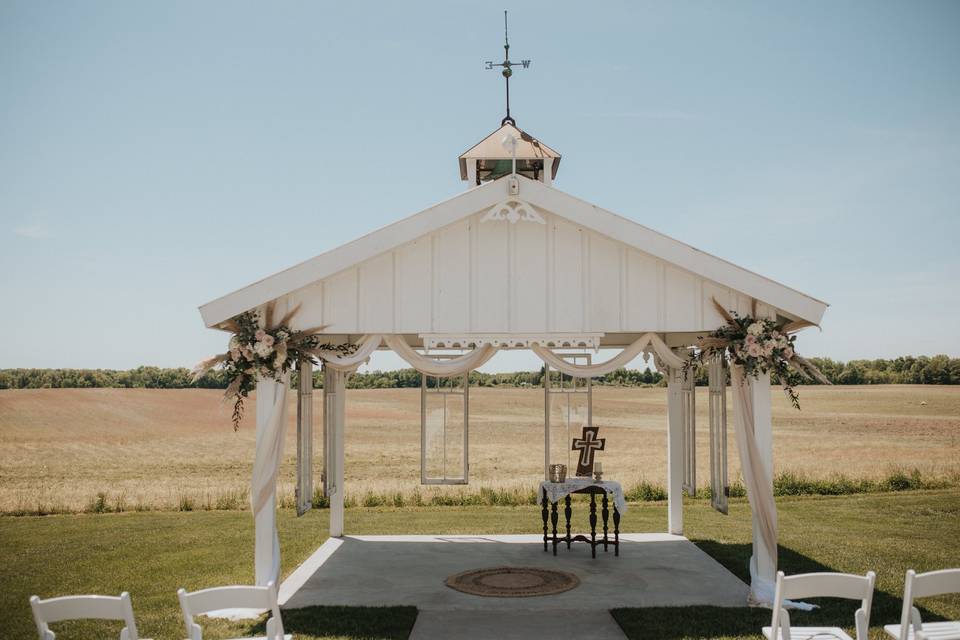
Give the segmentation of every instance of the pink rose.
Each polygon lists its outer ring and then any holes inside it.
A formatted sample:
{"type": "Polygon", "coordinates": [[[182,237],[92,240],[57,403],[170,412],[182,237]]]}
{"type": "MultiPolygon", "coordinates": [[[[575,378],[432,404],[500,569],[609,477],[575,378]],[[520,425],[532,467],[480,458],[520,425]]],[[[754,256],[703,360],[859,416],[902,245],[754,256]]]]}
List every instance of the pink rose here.
{"type": "Polygon", "coordinates": [[[745,339],[745,343],[748,345],[756,343],[757,340],[755,336],[751,334],[748,334],[745,339]]]}
{"type": "Polygon", "coordinates": [[[267,335],[264,329],[258,329],[255,334],[255,337],[257,341],[262,341],[265,336],[267,335]]]}
{"type": "Polygon", "coordinates": [[[761,356],[763,352],[762,346],[755,342],[748,345],[747,350],[749,356],[756,358],[761,356]]]}
{"type": "Polygon", "coordinates": [[[259,340],[268,346],[272,346],[275,340],[272,335],[265,333],[259,340]]]}

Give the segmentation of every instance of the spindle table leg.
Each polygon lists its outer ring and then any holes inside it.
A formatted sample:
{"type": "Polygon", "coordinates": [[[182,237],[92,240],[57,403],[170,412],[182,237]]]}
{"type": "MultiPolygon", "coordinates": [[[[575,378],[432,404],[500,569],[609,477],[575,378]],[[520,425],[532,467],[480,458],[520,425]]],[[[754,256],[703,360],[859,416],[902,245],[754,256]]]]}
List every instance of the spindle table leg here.
{"type": "Polygon", "coordinates": [[[604,552],[608,552],[608,527],[609,511],[607,494],[604,491],[602,498],[602,510],[603,532],[603,540],[604,552]]]}
{"type": "Polygon", "coordinates": [[[614,523],[615,549],[615,556],[619,556],[619,528],[620,520],[621,516],[619,511],[615,505],[613,517],[614,523]]]}
{"type": "Polygon", "coordinates": [[[553,501],[552,505],[551,516],[552,528],[553,540],[552,538],[553,551],[553,555],[557,556],[557,551],[558,539],[557,535],[558,513],[557,503],[553,501]]]}
{"type": "Polygon", "coordinates": [[[544,551],[548,551],[548,502],[546,489],[543,490],[542,505],[543,534],[544,551]]]}
{"type": "Polygon", "coordinates": [[[591,545],[592,557],[596,559],[596,526],[597,522],[596,505],[595,494],[591,493],[590,496],[591,501],[589,518],[591,529],[591,545]]]}

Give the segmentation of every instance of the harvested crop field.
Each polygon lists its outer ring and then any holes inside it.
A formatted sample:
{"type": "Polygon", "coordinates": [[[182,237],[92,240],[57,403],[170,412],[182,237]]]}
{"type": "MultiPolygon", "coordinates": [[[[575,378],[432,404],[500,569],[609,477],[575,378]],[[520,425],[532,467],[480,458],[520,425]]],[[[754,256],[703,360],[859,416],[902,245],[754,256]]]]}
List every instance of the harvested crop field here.
{"type": "MultiPolygon", "coordinates": [[[[230,424],[229,408],[214,390],[77,389],[0,390],[0,511],[25,513],[89,510],[244,508],[254,446],[254,425],[248,419],[235,434],[230,424]]],[[[896,469],[919,470],[925,478],[956,478],[960,472],[960,387],[918,386],[800,387],[802,411],[794,411],[780,392],[774,389],[775,466],[778,472],[791,471],[817,480],[841,474],[849,478],[881,478],[896,469]]],[[[419,486],[420,397],[418,389],[350,390],[347,399],[346,474],[348,496],[361,503],[368,493],[430,496],[438,492],[477,492],[480,487],[527,491],[542,477],[544,395],[541,389],[474,388],[470,397],[470,485],[463,487],[423,487],[419,486]]],[[[666,397],[664,388],[594,387],[594,421],[607,441],[607,450],[600,455],[607,476],[629,486],[642,480],[659,485],[665,481],[666,397]]],[[[698,477],[702,485],[708,476],[706,390],[698,388],[698,477]]],[[[292,393],[286,464],[282,470],[281,493],[291,496],[294,465],[295,410],[292,393]]],[[[731,430],[730,464],[732,481],[739,475],[736,451],[731,430]]],[[[322,393],[315,393],[315,417],[321,414],[322,393]]],[[[252,401],[245,413],[255,415],[252,401]]]]}

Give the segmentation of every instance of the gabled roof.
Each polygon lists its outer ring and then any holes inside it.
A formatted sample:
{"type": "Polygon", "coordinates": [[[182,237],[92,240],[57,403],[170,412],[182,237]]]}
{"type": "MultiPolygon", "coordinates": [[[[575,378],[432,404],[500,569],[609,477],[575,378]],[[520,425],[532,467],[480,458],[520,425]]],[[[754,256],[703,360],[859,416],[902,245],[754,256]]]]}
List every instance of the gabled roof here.
{"type": "MultiPolygon", "coordinates": [[[[819,324],[828,304],[662,234],[642,225],[533,180],[518,175],[520,183],[520,198],[536,207],[561,215],[571,222],[609,237],[679,268],[764,302],[800,319],[819,324]]],[[[199,309],[206,326],[214,327],[238,314],[284,296],[465,218],[501,203],[508,197],[506,180],[495,180],[469,190],[455,197],[203,305],[199,309]]]]}
{"type": "Polygon", "coordinates": [[[551,178],[556,178],[561,157],[559,153],[509,122],[508,122],[459,156],[460,171],[462,180],[468,180],[467,165],[467,159],[511,159],[512,155],[505,148],[502,143],[505,136],[512,133],[519,141],[517,148],[517,159],[530,159],[553,158],[551,178]]]}

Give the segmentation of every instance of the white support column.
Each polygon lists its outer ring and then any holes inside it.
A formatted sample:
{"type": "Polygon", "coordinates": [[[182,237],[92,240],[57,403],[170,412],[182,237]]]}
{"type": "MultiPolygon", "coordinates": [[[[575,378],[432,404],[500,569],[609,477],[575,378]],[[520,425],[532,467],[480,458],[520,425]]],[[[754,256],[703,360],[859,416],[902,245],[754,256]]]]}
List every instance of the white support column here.
{"type": "Polygon", "coordinates": [[[544,480],[549,482],[550,478],[549,471],[551,450],[550,431],[551,424],[550,417],[550,369],[548,364],[544,363],[544,374],[543,381],[545,402],[544,407],[544,480]]]}
{"type": "Polygon", "coordinates": [[[344,449],[345,383],[347,374],[324,366],[324,408],[326,423],[327,452],[330,458],[326,461],[327,473],[327,487],[330,505],[330,513],[329,536],[340,537],[344,534],[344,449]]]}
{"type": "Polygon", "coordinates": [[[547,186],[552,186],[552,177],[553,163],[556,161],[552,158],[544,158],[543,161],[544,168],[543,171],[543,184],[547,186]]]}
{"type": "Polygon", "coordinates": [[[668,518],[668,530],[670,534],[683,535],[683,470],[684,466],[683,443],[683,397],[682,393],[683,373],[681,369],[668,368],[666,374],[668,378],[667,392],[668,398],[667,470],[668,518]]]}
{"type": "MultiPolygon", "coordinates": [[[[262,509],[254,514],[255,526],[255,580],[257,585],[265,585],[270,581],[278,581],[280,573],[280,547],[276,521],[276,486],[274,481],[270,495],[262,509]]],[[[279,406],[280,414],[278,419],[280,426],[279,449],[282,454],[286,416],[285,403],[278,405],[279,400],[285,396],[286,385],[269,379],[259,379],[256,388],[256,443],[257,457],[266,456],[268,450],[277,446],[274,441],[277,431],[271,432],[271,421],[275,409],[279,406]]],[[[251,496],[255,495],[258,484],[262,479],[258,479],[255,459],[254,468],[254,475],[251,487],[251,496]]],[[[274,464],[279,465],[279,457],[274,464]]]]}
{"type": "Polygon", "coordinates": [[[297,475],[296,494],[296,508],[298,516],[302,515],[313,506],[313,444],[314,440],[313,431],[313,391],[312,364],[308,359],[299,363],[298,378],[297,431],[297,456],[296,471],[297,475]]]}
{"type": "MultiPolygon", "coordinates": [[[[748,393],[752,400],[754,421],[753,429],[762,464],[766,473],[766,477],[771,479],[771,492],[773,473],[773,449],[770,374],[760,374],[756,379],[747,376],[748,393]]],[[[758,518],[755,512],[752,517],[753,545],[753,556],[756,562],[757,576],[762,579],[774,583],[776,579],[776,565],[777,549],[767,549],[759,529],[758,518]]]]}

